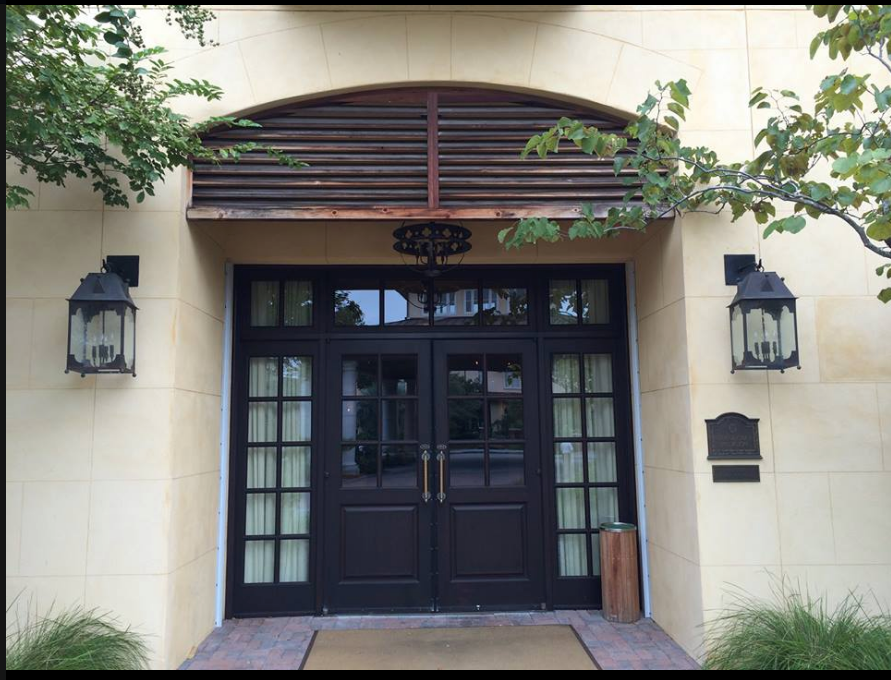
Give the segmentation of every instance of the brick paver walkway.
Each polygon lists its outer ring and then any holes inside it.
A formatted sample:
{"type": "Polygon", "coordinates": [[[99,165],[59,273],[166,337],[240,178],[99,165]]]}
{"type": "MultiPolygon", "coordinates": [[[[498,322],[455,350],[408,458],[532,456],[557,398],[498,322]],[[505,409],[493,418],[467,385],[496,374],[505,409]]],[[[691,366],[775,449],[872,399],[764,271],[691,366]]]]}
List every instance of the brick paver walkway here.
{"type": "Polygon", "coordinates": [[[384,629],[571,624],[604,670],[665,670],[698,669],[697,664],[651,620],[645,618],[634,624],[612,624],[602,618],[599,611],[580,611],[450,615],[349,616],[258,618],[225,621],[222,627],[213,631],[199,647],[195,656],[184,663],[181,668],[199,670],[244,669],[298,669],[315,631],[329,629],[384,629]]]}

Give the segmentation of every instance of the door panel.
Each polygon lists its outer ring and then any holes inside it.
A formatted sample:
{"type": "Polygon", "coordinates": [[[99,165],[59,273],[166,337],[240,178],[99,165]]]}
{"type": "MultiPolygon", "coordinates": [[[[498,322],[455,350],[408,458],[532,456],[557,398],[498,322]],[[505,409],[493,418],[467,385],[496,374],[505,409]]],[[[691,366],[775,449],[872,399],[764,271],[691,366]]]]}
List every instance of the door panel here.
{"type": "Polygon", "coordinates": [[[543,570],[540,464],[535,342],[528,340],[490,340],[485,343],[445,340],[434,343],[434,417],[437,448],[436,482],[437,486],[436,531],[437,606],[444,610],[539,608],[545,601],[543,570]]]}

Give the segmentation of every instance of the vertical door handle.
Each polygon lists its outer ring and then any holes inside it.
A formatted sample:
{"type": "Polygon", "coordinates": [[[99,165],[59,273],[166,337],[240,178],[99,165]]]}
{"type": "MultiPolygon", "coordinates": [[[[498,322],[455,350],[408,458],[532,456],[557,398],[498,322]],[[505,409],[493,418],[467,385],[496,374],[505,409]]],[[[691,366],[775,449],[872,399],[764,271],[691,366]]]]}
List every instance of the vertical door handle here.
{"type": "Polygon", "coordinates": [[[420,447],[423,470],[423,487],[422,500],[426,503],[430,501],[432,497],[429,488],[429,463],[431,458],[430,451],[430,445],[426,444],[422,444],[420,447]]]}
{"type": "Polygon", "coordinates": [[[439,492],[437,495],[437,500],[442,504],[446,500],[445,487],[445,462],[446,456],[445,452],[447,448],[445,445],[437,445],[437,460],[439,463],[439,492]]]}

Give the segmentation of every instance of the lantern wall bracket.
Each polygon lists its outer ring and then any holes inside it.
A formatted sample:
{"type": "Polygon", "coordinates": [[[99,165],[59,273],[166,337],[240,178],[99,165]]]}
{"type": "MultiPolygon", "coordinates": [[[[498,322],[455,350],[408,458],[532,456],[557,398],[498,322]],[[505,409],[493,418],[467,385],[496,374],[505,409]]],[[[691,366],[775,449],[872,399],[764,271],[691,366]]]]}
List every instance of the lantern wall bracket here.
{"type": "Polygon", "coordinates": [[[724,263],[725,285],[737,285],[748,274],[754,271],[759,271],[763,269],[761,263],[754,254],[724,254],[724,263]]]}
{"type": "Polygon", "coordinates": [[[139,279],[139,256],[132,256],[110,255],[103,260],[102,270],[106,272],[114,273],[127,283],[130,288],[138,287],[139,279]]]}

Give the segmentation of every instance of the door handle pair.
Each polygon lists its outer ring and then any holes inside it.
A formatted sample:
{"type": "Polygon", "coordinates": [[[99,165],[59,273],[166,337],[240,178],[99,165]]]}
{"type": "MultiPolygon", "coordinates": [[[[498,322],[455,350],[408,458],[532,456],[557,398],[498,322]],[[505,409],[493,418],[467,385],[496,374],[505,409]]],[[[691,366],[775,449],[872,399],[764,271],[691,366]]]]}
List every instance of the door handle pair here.
{"type": "MultiPolygon", "coordinates": [[[[430,449],[430,445],[424,444],[420,446],[421,454],[421,458],[423,465],[423,486],[422,499],[425,503],[429,502],[432,498],[429,487],[429,466],[431,458],[430,449]]],[[[439,503],[443,503],[446,497],[445,490],[445,452],[448,448],[444,445],[438,445],[436,459],[439,464],[439,491],[436,497],[439,503]]]]}

